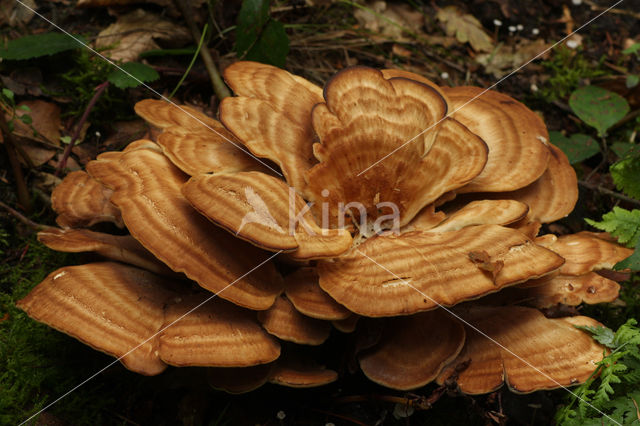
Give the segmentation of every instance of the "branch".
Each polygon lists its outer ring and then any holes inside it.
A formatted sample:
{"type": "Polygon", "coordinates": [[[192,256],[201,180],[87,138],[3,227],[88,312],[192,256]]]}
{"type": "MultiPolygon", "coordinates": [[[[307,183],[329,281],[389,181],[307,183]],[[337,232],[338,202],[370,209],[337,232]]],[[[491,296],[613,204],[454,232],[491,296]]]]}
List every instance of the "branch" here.
{"type": "Polygon", "coordinates": [[[33,229],[37,231],[53,228],[53,227],[47,225],[39,224],[31,220],[6,204],[0,201],[0,208],[5,210],[12,215],[21,222],[33,229]]]}
{"type": "MultiPolygon", "coordinates": [[[[200,54],[204,63],[212,83],[215,94],[220,99],[231,96],[232,95],[222,79],[209,50],[204,46],[206,48],[200,49],[200,54]]],[[[193,18],[193,14],[189,3],[184,0],[174,0],[181,12],[185,20],[195,42],[198,42],[202,36],[193,18]]]]}
{"type": "Polygon", "coordinates": [[[74,133],[70,142],[66,148],[59,162],[54,175],[59,176],[61,172],[66,166],[67,161],[84,125],[91,111],[99,98],[109,85],[107,80],[96,87],[94,95],[88,104],[81,118],[76,125],[74,133]]]}
{"type": "Polygon", "coordinates": [[[602,185],[599,185],[580,180],[578,182],[579,185],[591,190],[598,191],[599,193],[608,195],[619,199],[634,205],[640,206],[640,201],[603,187],[602,185]]]}
{"type": "Polygon", "coordinates": [[[5,118],[0,116],[0,129],[5,136],[4,143],[16,183],[16,185],[18,200],[25,212],[30,213],[32,208],[29,191],[25,181],[22,169],[16,151],[17,144],[15,142],[12,134],[9,130],[7,123],[4,119],[5,118]]]}

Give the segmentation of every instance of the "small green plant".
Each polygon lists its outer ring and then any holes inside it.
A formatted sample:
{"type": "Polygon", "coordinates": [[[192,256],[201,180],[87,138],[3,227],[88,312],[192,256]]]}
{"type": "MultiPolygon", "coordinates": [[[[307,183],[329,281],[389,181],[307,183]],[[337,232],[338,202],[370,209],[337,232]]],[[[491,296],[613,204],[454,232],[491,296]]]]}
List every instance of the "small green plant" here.
{"type": "Polygon", "coordinates": [[[601,65],[604,61],[604,57],[599,60],[596,67],[585,57],[580,50],[574,50],[561,46],[555,50],[552,57],[548,60],[540,64],[549,72],[550,77],[546,82],[539,92],[540,96],[548,102],[566,98],[579,86],[582,81],[595,78],[604,74],[601,65]]]}
{"type": "Polygon", "coordinates": [[[28,113],[31,111],[29,107],[25,105],[16,106],[14,93],[10,90],[6,88],[2,88],[0,97],[0,101],[10,113],[10,118],[7,122],[7,126],[12,133],[15,127],[15,120],[17,119],[21,121],[25,124],[31,127],[35,134],[36,132],[32,125],[32,117],[28,113]],[[15,111],[20,110],[26,112],[21,115],[17,115],[15,111]]]}
{"type": "Polygon", "coordinates": [[[625,425],[640,424],[639,406],[640,402],[640,328],[636,327],[637,323],[636,319],[630,319],[614,333],[611,329],[604,327],[578,327],[592,334],[594,339],[608,348],[603,360],[599,362],[596,370],[589,380],[575,389],[574,395],[567,404],[557,412],[556,420],[559,425],[612,425],[617,423],[625,425]]]}

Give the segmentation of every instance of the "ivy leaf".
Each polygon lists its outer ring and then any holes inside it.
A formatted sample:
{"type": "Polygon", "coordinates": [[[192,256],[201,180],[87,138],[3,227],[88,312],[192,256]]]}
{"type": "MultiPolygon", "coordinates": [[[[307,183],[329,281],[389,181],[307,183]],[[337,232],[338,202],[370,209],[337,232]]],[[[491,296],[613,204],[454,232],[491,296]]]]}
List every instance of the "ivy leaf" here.
{"type": "Polygon", "coordinates": [[[139,86],[142,83],[153,81],[159,78],[158,73],[152,68],[141,63],[133,62],[130,62],[120,65],[120,69],[116,69],[109,74],[107,78],[109,82],[122,89],[130,88],[139,86]]]}
{"type": "Polygon", "coordinates": [[[640,240],[640,210],[636,209],[630,211],[616,206],[612,211],[603,215],[602,221],[598,222],[590,219],[585,219],[589,224],[601,230],[608,232],[613,236],[618,238],[618,242],[626,245],[630,247],[636,246],[640,240]]]}
{"type": "Polygon", "coordinates": [[[587,86],[576,90],[571,95],[569,99],[569,104],[574,113],[585,123],[597,129],[599,136],[604,136],[607,130],[623,118],[629,111],[629,106],[626,100],[618,94],[596,86],[587,86]]]}
{"type": "Polygon", "coordinates": [[[610,172],[616,187],[624,192],[633,198],[640,199],[640,157],[629,157],[615,163],[610,167],[610,172]]]}
{"type": "MultiPolygon", "coordinates": [[[[64,51],[76,49],[83,46],[73,38],[65,34],[52,32],[34,35],[25,36],[8,42],[6,48],[0,48],[0,58],[8,60],[23,60],[56,54],[64,51]]],[[[85,44],[86,41],[81,36],[73,36],[85,44]]]]}
{"type": "Polygon", "coordinates": [[[289,40],[283,24],[270,18],[269,11],[270,0],[244,0],[238,17],[235,49],[238,57],[283,67],[289,50],[289,40]]]}
{"type": "Polygon", "coordinates": [[[599,144],[594,139],[587,135],[583,134],[573,134],[568,138],[561,133],[556,131],[553,131],[549,133],[551,143],[560,148],[568,157],[570,164],[575,164],[587,159],[600,152],[599,144]]]}

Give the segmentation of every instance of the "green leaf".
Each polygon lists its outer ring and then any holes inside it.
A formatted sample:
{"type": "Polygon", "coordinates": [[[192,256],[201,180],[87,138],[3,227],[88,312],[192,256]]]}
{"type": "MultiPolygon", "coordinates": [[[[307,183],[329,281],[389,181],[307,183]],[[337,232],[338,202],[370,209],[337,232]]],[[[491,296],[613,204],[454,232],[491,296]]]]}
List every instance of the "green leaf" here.
{"type": "Polygon", "coordinates": [[[26,112],[31,112],[31,108],[29,106],[25,105],[21,105],[17,108],[26,112]]]}
{"type": "Polygon", "coordinates": [[[618,157],[622,158],[626,157],[630,155],[640,155],[640,145],[632,143],[626,142],[616,142],[611,144],[610,148],[618,157]]]}
{"type": "Polygon", "coordinates": [[[259,39],[249,51],[245,59],[266,63],[280,67],[284,67],[286,58],[289,51],[289,40],[282,23],[271,19],[267,24],[259,39]]]}
{"type": "MultiPolygon", "coordinates": [[[[6,48],[0,48],[0,58],[7,60],[23,60],[56,54],[64,51],[71,50],[82,47],[80,43],[73,38],[65,34],[57,33],[52,32],[34,35],[30,35],[9,41],[6,48]]],[[[74,36],[83,43],[87,43],[81,36],[74,36]]]]}
{"type": "Polygon", "coordinates": [[[583,121],[587,124],[597,129],[599,136],[604,136],[607,130],[625,116],[629,111],[629,106],[626,100],[616,93],[607,90],[596,86],[586,86],[574,91],[570,97],[569,104],[575,114],[583,121]]]}
{"type": "Polygon", "coordinates": [[[635,74],[629,74],[626,79],[626,83],[625,83],[627,88],[632,88],[636,86],[640,83],[640,76],[635,74]]]}
{"type": "Polygon", "coordinates": [[[236,44],[235,49],[238,57],[244,57],[256,43],[269,19],[269,12],[270,0],[243,0],[241,8],[238,17],[236,35],[236,44]]]}
{"type": "Polygon", "coordinates": [[[283,67],[289,50],[289,40],[283,24],[269,17],[269,0],[244,0],[238,17],[235,50],[238,57],[283,67]]]}
{"type": "Polygon", "coordinates": [[[598,229],[605,231],[618,238],[619,243],[632,247],[636,246],[640,240],[640,210],[635,209],[630,211],[616,206],[613,210],[603,215],[602,221],[598,222],[590,219],[585,219],[588,223],[598,229]]]}
{"type": "Polygon", "coordinates": [[[32,124],[32,117],[29,115],[26,114],[18,117],[23,123],[28,124],[32,124]]]}
{"type": "Polygon", "coordinates": [[[631,54],[640,52],[640,43],[635,43],[628,48],[623,50],[622,53],[625,54],[631,54]]]}
{"type": "Polygon", "coordinates": [[[62,136],[60,137],[60,141],[65,144],[70,144],[71,142],[71,137],[67,135],[68,136],[62,136]]]}
{"type": "Polygon", "coordinates": [[[549,133],[551,143],[560,148],[567,156],[571,164],[575,164],[587,159],[600,152],[599,144],[594,139],[587,135],[581,134],[572,134],[569,139],[561,133],[556,131],[553,131],[549,133]]]}
{"type": "Polygon", "coordinates": [[[635,246],[635,250],[631,256],[619,262],[614,266],[614,270],[620,270],[629,269],[633,271],[640,271],[640,244],[635,246]]]}
{"type": "Polygon", "coordinates": [[[117,87],[123,89],[135,87],[139,86],[142,83],[153,81],[159,78],[158,73],[152,68],[141,63],[133,62],[121,64],[120,69],[116,69],[108,75],[108,81],[117,87]]]}
{"type": "Polygon", "coordinates": [[[8,100],[13,101],[14,99],[14,93],[10,90],[6,88],[3,88],[2,91],[2,95],[8,99],[8,100]]]}
{"type": "Polygon", "coordinates": [[[640,157],[628,157],[617,162],[610,166],[610,172],[615,184],[617,188],[623,191],[628,195],[637,199],[640,199],[640,157]]]}
{"type": "Polygon", "coordinates": [[[593,339],[606,346],[610,348],[615,348],[614,338],[615,340],[615,333],[610,329],[606,327],[600,326],[596,327],[592,326],[576,326],[576,328],[586,331],[592,334],[593,339]]]}

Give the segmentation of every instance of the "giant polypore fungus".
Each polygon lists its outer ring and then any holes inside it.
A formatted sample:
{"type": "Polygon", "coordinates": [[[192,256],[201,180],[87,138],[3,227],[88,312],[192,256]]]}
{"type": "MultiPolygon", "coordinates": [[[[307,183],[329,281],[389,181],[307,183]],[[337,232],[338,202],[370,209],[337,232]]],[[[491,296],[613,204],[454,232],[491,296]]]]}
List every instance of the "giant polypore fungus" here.
{"type": "Polygon", "coordinates": [[[103,153],[82,172],[70,173],[52,195],[61,230],[47,229],[38,237],[51,248],[63,251],[92,251],[113,261],[66,267],[53,272],[18,304],[28,315],[119,359],[128,368],[143,374],[160,374],[168,365],[208,367],[211,384],[231,392],[246,392],[268,382],[297,387],[319,386],[349,372],[314,354],[340,353],[350,338],[352,359],[371,380],[394,389],[412,389],[430,383],[456,380],[462,393],[488,393],[505,384],[516,393],[568,386],[587,380],[604,349],[574,325],[596,325],[587,317],[547,318],[537,309],[562,304],[596,303],[616,299],[619,284],[599,274],[632,253],[605,235],[585,233],[563,236],[537,236],[541,225],[567,216],[577,200],[576,176],[563,153],[551,144],[542,119],[522,104],[503,94],[471,87],[442,88],[420,76],[404,71],[352,67],[339,72],[322,88],[276,67],[240,61],[225,69],[225,79],[237,96],[221,101],[219,121],[194,109],[152,100],[139,101],[135,111],[151,124],[153,140],[134,141],[121,152],[103,153]],[[84,228],[106,221],[126,227],[128,234],[111,235],[84,228]]]}

